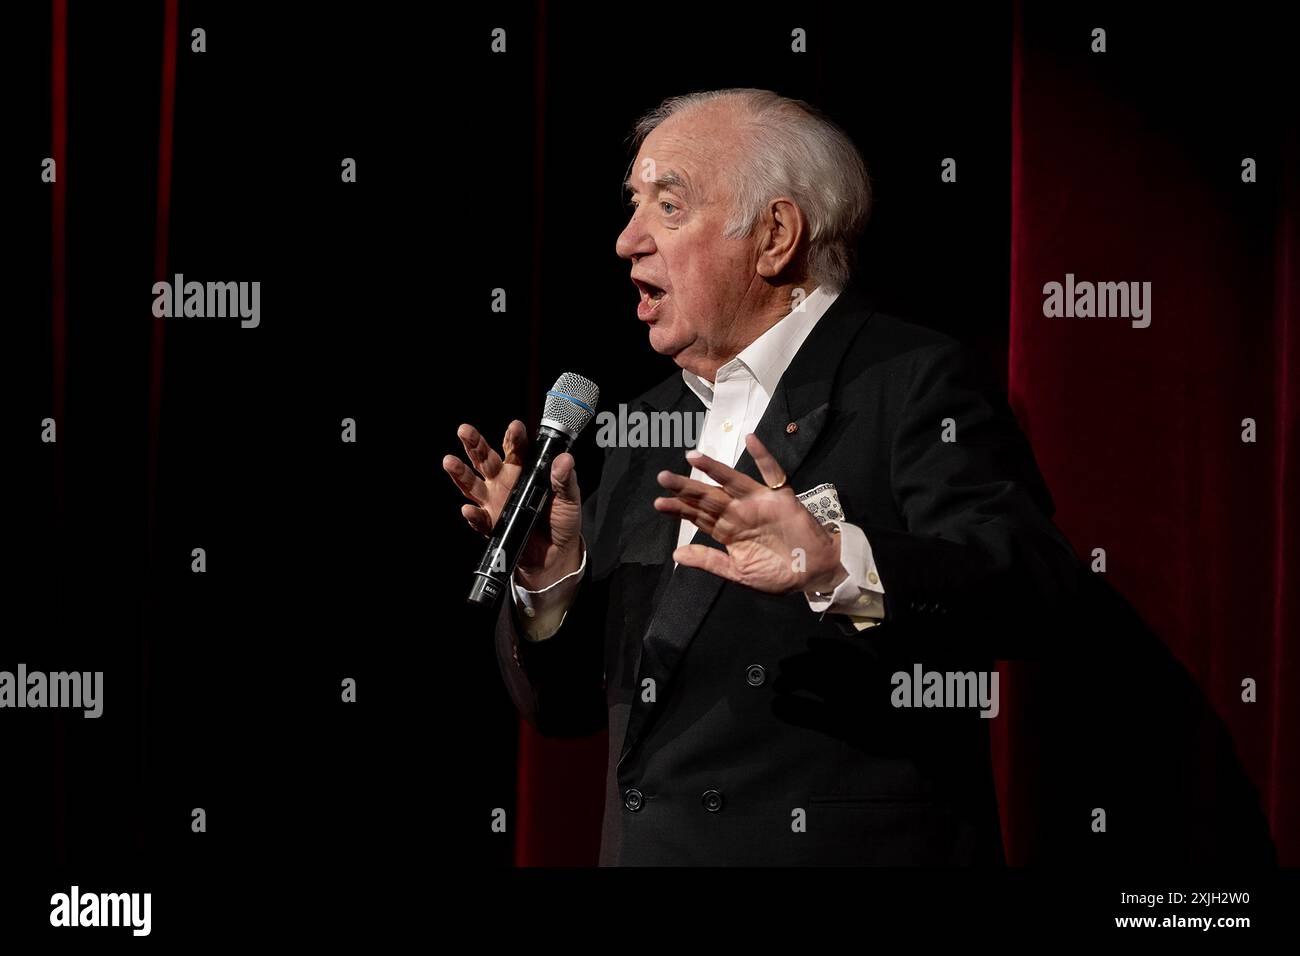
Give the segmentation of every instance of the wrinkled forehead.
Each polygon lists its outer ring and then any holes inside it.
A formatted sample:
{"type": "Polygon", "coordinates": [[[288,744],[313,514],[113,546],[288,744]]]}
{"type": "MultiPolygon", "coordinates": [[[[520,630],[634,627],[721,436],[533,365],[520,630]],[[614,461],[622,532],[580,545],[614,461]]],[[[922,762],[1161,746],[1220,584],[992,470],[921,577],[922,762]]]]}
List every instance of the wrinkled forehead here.
{"type": "Polygon", "coordinates": [[[685,115],[670,117],[653,130],[642,143],[629,174],[629,187],[636,191],[673,189],[698,202],[724,198],[727,191],[725,171],[729,162],[733,162],[738,138],[737,124],[730,115],[720,110],[695,110],[685,115]]]}

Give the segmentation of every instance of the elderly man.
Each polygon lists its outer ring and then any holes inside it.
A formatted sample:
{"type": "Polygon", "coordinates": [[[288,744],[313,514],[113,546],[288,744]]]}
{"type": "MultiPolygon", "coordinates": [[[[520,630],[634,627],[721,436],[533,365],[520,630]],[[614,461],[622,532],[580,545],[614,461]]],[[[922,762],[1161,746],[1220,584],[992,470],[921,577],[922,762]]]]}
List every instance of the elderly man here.
{"type": "MultiPolygon", "coordinates": [[[[615,248],[627,260],[651,346],[681,369],[633,402],[631,409],[706,414],[698,448],[608,448],[597,494],[581,502],[572,454],[558,456],[551,472],[554,499],[523,555],[497,622],[497,651],[505,681],[519,710],[545,734],[586,734],[608,726],[610,744],[601,864],[998,864],[1003,860],[985,719],[997,713],[994,657],[1020,649],[1070,590],[1079,562],[1050,519],[1052,504],[1014,419],[972,372],[957,343],[875,311],[848,289],[854,244],[869,211],[870,189],[863,161],[844,132],[806,104],[760,90],[725,90],[671,98],[637,124],[638,151],[627,181],[631,214],[615,248]]],[[[469,500],[461,512],[474,530],[489,533],[524,462],[527,431],[515,420],[499,453],[469,424],[458,430],[473,469],[450,455],[443,466],[469,500]]]]}

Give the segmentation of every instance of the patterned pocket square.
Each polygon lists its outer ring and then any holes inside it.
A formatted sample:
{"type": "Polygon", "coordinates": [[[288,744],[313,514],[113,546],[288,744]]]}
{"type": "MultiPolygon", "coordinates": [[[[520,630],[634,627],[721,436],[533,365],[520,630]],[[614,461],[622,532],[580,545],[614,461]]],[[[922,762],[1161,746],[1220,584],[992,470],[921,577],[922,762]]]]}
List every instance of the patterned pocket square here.
{"type": "Polygon", "coordinates": [[[835,486],[831,483],[824,483],[797,495],[798,499],[822,525],[834,521],[841,521],[845,518],[835,486]]]}

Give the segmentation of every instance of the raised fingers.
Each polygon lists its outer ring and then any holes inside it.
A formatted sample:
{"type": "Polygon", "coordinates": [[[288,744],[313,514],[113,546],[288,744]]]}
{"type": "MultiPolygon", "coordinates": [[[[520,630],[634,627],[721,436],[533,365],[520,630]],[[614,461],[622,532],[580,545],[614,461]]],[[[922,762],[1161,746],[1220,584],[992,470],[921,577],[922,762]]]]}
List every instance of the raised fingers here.
{"type": "Polygon", "coordinates": [[[766,486],[772,488],[784,485],[787,477],[784,471],[774,457],[766,448],[756,434],[750,433],[745,438],[746,446],[760,473],[766,486]]]}
{"type": "Polygon", "coordinates": [[[673,494],[678,499],[696,509],[705,511],[715,517],[721,515],[733,498],[725,491],[718,487],[665,470],[660,472],[657,477],[658,483],[673,494]]]}
{"type": "Polygon", "coordinates": [[[486,502],[488,496],[485,481],[468,466],[454,455],[446,455],[442,462],[442,466],[457,486],[466,497],[477,504],[482,504],[486,502]]]}
{"type": "Polygon", "coordinates": [[[492,523],[486,510],[467,504],[462,506],[461,513],[472,529],[486,536],[490,534],[492,529],[492,523]]]}
{"type": "Polygon", "coordinates": [[[702,545],[691,544],[674,550],[673,559],[683,566],[699,568],[724,579],[741,582],[741,576],[729,554],[725,551],[702,545]]]}
{"type": "Polygon", "coordinates": [[[713,514],[683,500],[675,497],[662,497],[654,499],[653,506],[656,510],[666,515],[680,519],[684,518],[709,535],[713,537],[716,527],[717,517],[713,514]]]}
{"type": "Polygon", "coordinates": [[[462,424],[457,432],[474,469],[487,480],[493,479],[502,466],[502,460],[477,430],[469,424],[462,424]]]}
{"type": "Polygon", "coordinates": [[[516,419],[510,423],[504,435],[502,445],[505,463],[524,466],[524,455],[529,444],[527,430],[522,421],[516,419]]]}
{"type": "Polygon", "coordinates": [[[750,477],[741,473],[719,461],[692,449],[685,454],[688,462],[717,482],[720,487],[733,497],[743,497],[763,488],[750,477]]]}

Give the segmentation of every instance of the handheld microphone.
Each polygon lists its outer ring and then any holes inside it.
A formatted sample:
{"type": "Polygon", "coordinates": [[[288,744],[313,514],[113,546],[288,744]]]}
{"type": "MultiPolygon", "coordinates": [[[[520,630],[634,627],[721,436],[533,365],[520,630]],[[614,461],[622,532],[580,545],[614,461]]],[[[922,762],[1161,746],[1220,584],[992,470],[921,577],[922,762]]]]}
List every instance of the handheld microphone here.
{"type": "Polygon", "coordinates": [[[560,376],[546,397],[540,428],[530,450],[530,456],[519,476],[493,530],[485,552],[474,574],[474,581],[467,600],[471,604],[490,607],[505,593],[524,546],[552,493],[550,474],[554,459],[569,449],[575,438],[594,417],[599,395],[598,386],[582,376],[568,371],[560,376]]]}

